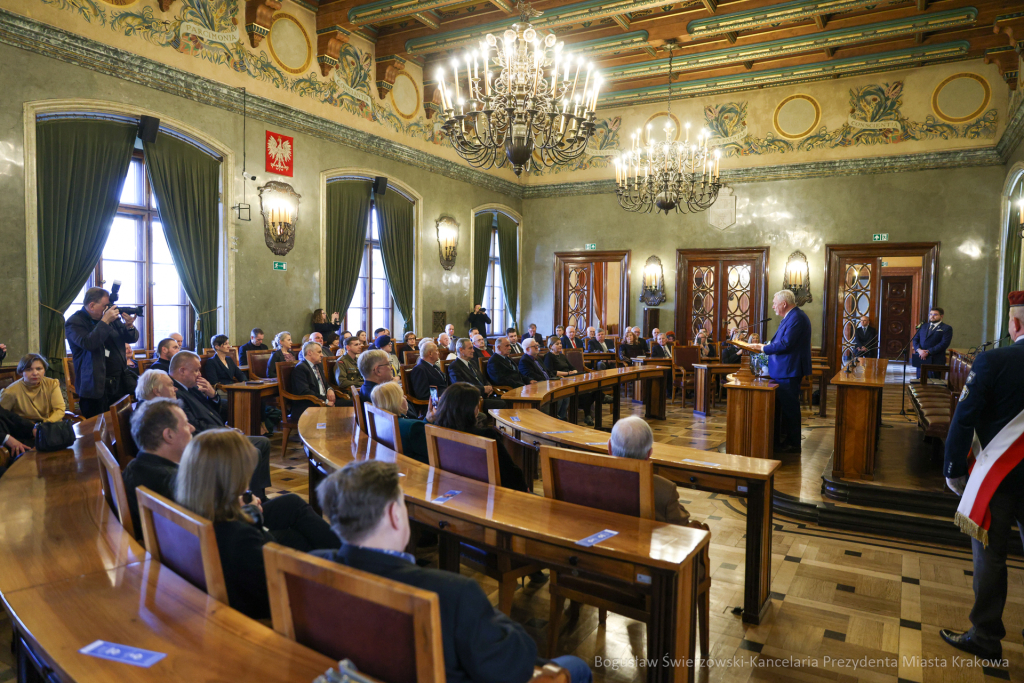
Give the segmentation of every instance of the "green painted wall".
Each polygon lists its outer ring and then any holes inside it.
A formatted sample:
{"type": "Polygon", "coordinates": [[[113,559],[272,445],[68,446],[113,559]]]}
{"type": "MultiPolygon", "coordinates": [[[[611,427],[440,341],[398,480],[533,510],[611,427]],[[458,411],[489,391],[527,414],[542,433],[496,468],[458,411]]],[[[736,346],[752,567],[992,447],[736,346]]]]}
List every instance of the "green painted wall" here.
{"type": "Polygon", "coordinates": [[[947,310],[946,320],[955,328],[954,346],[970,346],[991,335],[994,325],[998,264],[999,197],[1006,168],[992,167],[737,184],[734,188],[737,199],[737,224],[723,232],[707,224],[707,215],[630,214],[620,208],[613,194],[529,200],[524,203],[523,263],[534,263],[541,277],[523,277],[524,325],[534,322],[545,335],[553,329],[552,277],[553,252],[583,249],[585,243],[596,243],[599,250],[631,249],[630,316],[634,324],[641,325],[643,305],[639,300],[643,263],[655,254],[664,262],[667,301],[661,305],[662,329],[671,329],[675,311],[676,249],[770,246],[769,294],[781,289],[785,263],[792,252],[799,249],[808,256],[814,301],[804,307],[813,323],[815,345],[821,342],[825,244],[869,243],[873,232],[888,232],[891,242],[941,241],[936,301],[947,310]]]}
{"type": "MultiPolygon", "coordinates": [[[[470,230],[472,208],[488,203],[500,203],[520,212],[521,201],[417,168],[274,126],[273,131],[295,136],[295,175],[291,180],[263,172],[263,149],[266,125],[250,118],[248,128],[249,171],[257,173],[259,186],[269,180],[288,180],[302,197],[295,248],[285,257],[275,257],[265,245],[254,183],[247,183],[248,202],[253,205],[253,221],[236,223],[236,298],[233,318],[239,338],[257,324],[270,334],[286,328],[298,336],[310,330],[310,312],[320,306],[319,176],[322,170],[346,167],[370,169],[408,185],[423,197],[423,221],[418,230],[421,258],[417,268],[418,301],[422,303],[414,326],[418,333],[429,329],[431,310],[447,310],[449,320],[462,321],[470,307],[470,230]],[[438,261],[434,221],[442,212],[455,216],[460,224],[460,253],[453,271],[443,271],[438,261]],[[285,260],[288,265],[285,273],[271,271],[273,260],[285,260]]],[[[121,102],[143,107],[194,126],[230,147],[236,154],[237,168],[230,173],[236,198],[241,194],[242,124],[241,116],[4,45],[0,45],[0,58],[5,74],[25,74],[17,79],[4,78],[4,96],[0,103],[0,207],[6,220],[0,222],[0,243],[4,244],[0,267],[0,285],[4,290],[0,341],[8,345],[10,357],[17,358],[28,350],[26,276],[23,104],[28,101],[75,98],[121,102]]]]}

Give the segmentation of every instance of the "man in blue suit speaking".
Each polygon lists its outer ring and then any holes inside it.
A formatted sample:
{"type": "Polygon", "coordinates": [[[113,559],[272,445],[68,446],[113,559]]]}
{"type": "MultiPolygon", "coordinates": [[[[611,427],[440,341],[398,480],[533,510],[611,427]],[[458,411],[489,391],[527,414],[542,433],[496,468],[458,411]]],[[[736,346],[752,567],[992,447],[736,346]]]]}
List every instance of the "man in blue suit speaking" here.
{"type": "MultiPolygon", "coordinates": [[[[944,312],[942,308],[932,308],[929,313],[929,323],[919,327],[912,341],[914,351],[911,360],[913,366],[917,368],[917,378],[921,377],[921,366],[933,364],[942,365],[946,362],[945,353],[951,342],[953,331],[951,326],[942,322],[944,312]]],[[[940,377],[939,373],[931,372],[928,377],[940,377]]]]}
{"type": "Polygon", "coordinates": [[[808,316],[796,306],[794,294],[789,290],[781,290],[774,295],[772,304],[774,312],[782,318],[778,328],[770,343],[752,345],[768,355],[768,373],[779,386],[776,391],[775,414],[775,453],[801,453],[801,417],[799,401],[800,385],[804,376],[811,376],[811,326],[808,316]]]}

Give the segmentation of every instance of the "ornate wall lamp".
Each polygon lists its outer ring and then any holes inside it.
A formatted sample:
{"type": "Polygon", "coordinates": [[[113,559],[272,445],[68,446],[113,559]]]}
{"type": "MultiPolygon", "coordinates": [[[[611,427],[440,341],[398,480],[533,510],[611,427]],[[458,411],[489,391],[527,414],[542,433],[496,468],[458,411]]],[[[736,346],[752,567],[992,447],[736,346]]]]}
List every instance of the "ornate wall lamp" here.
{"type": "Polygon", "coordinates": [[[654,306],[658,305],[666,300],[664,285],[664,276],[662,262],[657,256],[652,256],[647,259],[642,275],[642,288],[640,300],[649,306],[654,306]]]}
{"type": "Polygon", "coordinates": [[[265,243],[275,255],[285,255],[293,248],[298,215],[300,197],[289,184],[276,181],[270,181],[258,189],[265,230],[265,243]]]}
{"type": "Polygon", "coordinates": [[[790,255],[785,270],[783,287],[793,292],[796,300],[796,305],[800,306],[813,301],[810,289],[808,262],[806,256],[801,251],[795,251],[790,255]]]}
{"type": "Polygon", "coordinates": [[[457,248],[459,236],[459,224],[453,217],[446,215],[441,215],[436,222],[436,227],[440,262],[444,270],[451,270],[454,266],[457,254],[457,248]]]}

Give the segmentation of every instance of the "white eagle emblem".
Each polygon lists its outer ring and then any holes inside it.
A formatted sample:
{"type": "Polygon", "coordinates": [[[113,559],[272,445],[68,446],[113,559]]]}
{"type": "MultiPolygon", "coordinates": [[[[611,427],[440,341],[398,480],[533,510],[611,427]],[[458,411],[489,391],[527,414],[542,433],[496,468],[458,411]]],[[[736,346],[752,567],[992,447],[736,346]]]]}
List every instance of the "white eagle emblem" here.
{"type": "Polygon", "coordinates": [[[289,141],[271,135],[267,140],[267,153],[270,159],[271,167],[276,170],[285,171],[288,169],[288,163],[292,158],[292,149],[289,141]]]}

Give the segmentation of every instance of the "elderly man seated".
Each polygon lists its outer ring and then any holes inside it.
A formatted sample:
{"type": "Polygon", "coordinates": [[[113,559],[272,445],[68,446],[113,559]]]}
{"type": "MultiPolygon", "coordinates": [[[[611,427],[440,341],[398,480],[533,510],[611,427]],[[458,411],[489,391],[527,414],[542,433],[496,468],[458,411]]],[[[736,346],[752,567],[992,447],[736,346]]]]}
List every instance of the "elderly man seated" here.
{"type": "MultiPolygon", "coordinates": [[[[643,460],[648,459],[653,452],[653,433],[649,425],[640,417],[631,416],[619,420],[613,427],[608,445],[609,454],[613,456],[643,460]]],[[[674,483],[659,475],[654,475],[655,511],[657,521],[683,525],[689,522],[689,514],[679,501],[678,489],[674,483]]]]}

